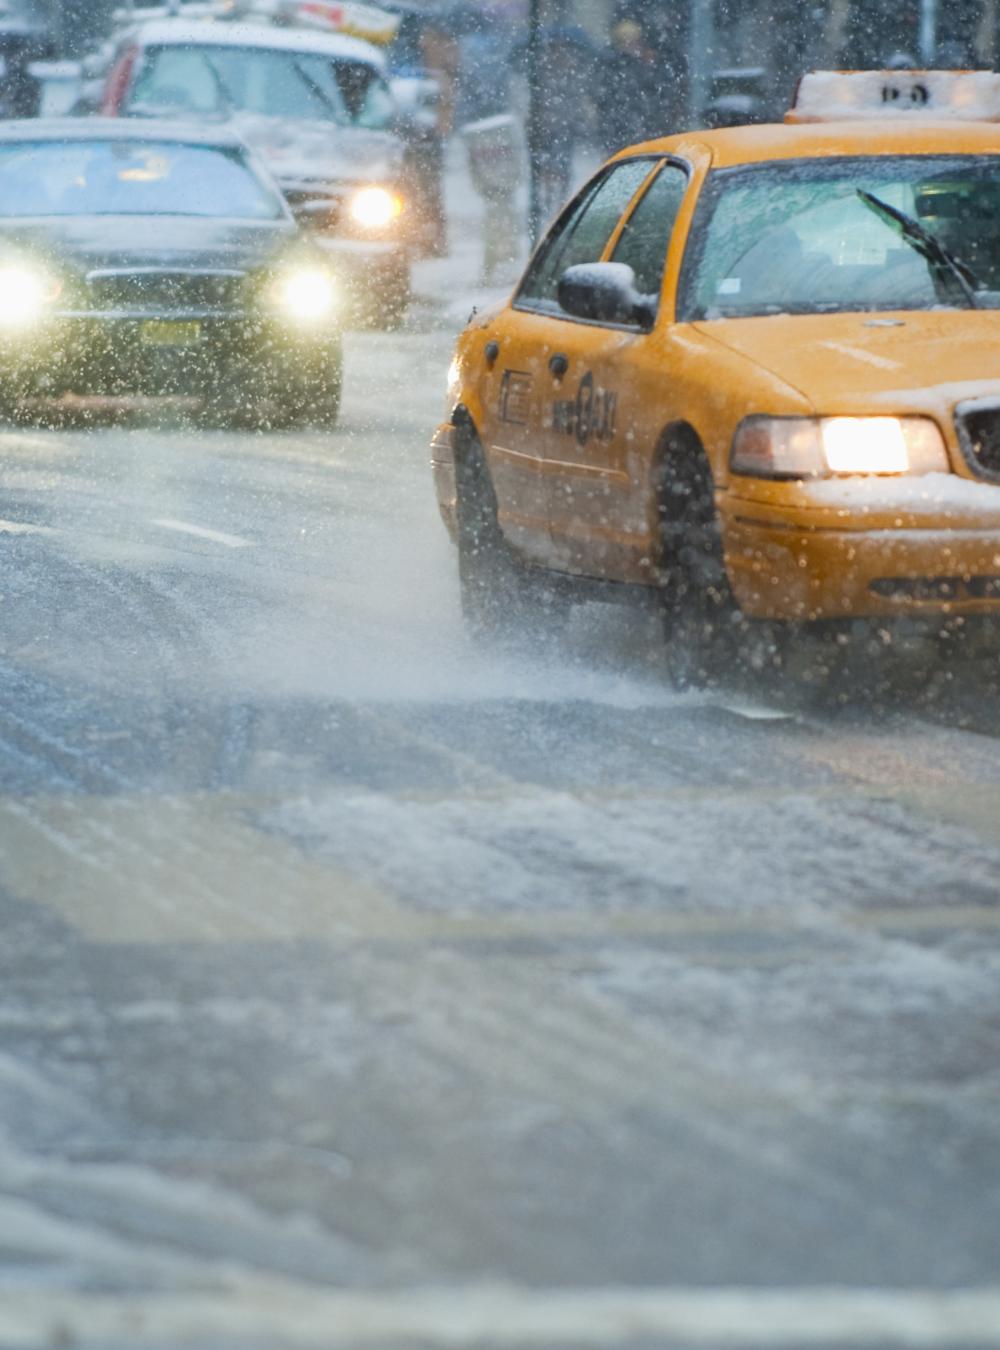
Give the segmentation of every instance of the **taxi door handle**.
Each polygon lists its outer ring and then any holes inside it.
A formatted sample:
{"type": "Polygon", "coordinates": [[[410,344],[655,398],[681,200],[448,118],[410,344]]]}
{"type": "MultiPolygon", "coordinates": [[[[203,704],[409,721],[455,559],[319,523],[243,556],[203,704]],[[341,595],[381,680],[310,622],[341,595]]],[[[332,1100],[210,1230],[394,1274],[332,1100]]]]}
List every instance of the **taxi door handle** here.
{"type": "Polygon", "coordinates": [[[567,372],[569,365],[569,361],[566,355],[561,353],[556,353],[550,359],[548,364],[551,373],[557,380],[561,380],[567,372]]]}

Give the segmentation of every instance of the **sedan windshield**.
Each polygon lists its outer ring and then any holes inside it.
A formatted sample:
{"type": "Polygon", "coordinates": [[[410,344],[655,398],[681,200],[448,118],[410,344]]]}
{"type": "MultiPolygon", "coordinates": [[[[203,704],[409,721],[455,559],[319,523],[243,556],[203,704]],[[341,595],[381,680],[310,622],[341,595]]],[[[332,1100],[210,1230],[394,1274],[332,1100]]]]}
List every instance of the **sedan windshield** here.
{"type": "Polygon", "coordinates": [[[207,44],[148,48],[127,109],[133,113],[170,111],[207,116],[225,116],[235,111],[296,120],[312,120],[375,128],[387,127],[393,112],[392,95],[377,69],[367,63],[349,60],[333,60],[317,53],[207,44]]]}
{"type": "Polygon", "coordinates": [[[0,144],[0,216],[17,217],[156,214],[277,220],[283,214],[279,198],[251,169],[240,153],[215,147],[117,139],[108,141],[24,142],[0,144]]]}
{"type": "Polygon", "coordinates": [[[917,157],[796,161],[713,172],[703,193],[682,284],[681,315],[688,319],[744,316],[784,312],[797,313],[960,306],[970,303],[956,277],[956,265],[984,306],[1000,303],[1000,156],[917,157]],[[872,210],[873,200],[895,210],[896,227],[888,211],[872,210]],[[915,247],[915,235],[937,249],[915,247]],[[902,216],[916,228],[899,230],[902,216]]]}

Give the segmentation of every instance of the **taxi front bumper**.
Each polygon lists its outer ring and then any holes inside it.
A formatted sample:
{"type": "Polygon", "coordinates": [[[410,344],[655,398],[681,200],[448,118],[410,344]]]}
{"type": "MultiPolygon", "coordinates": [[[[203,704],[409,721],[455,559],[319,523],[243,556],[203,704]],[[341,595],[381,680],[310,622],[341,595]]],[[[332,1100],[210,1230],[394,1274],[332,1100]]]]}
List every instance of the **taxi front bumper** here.
{"type": "Polygon", "coordinates": [[[1000,487],[956,478],[950,500],[940,502],[931,491],[921,501],[909,479],[903,490],[884,481],[863,480],[794,490],[799,499],[794,506],[729,496],[719,503],[726,567],[741,612],[752,618],[803,621],[844,618],[1000,613],[1000,487]]]}
{"type": "Polygon", "coordinates": [[[431,463],[435,492],[441,517],[453,541],[457,543],[457,486],[455,460],[455,448],[456,428],[452,423],[438,425],[431,442],[431,463]]]}

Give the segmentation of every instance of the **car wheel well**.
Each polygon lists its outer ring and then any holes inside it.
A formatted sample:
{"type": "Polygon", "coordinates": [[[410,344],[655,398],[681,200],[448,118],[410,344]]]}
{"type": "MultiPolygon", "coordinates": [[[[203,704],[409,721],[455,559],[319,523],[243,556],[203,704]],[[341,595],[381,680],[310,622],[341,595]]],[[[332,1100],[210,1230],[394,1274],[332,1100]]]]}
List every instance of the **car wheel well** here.
{"type": "Polygon", "coordinates": [[[701,439],[692,425],[685,421],[678,421],[664,428],[659,438],[654,459],[654,481],[657,489],[661,489],[669,464],[671,469],[681,473],[694,472],[704,475],[705,469],[711,476],[711,467],[701,439]]]}
{"type": "Polygon", "coordinates": [[[471,414],[464,405],[459,405],[453,411],[450,420],[458,433],[454,445],[456,459],[464,462],[475,445],[481,448],[482,443],[476,426],[471,414]]]}
{"type": "Polygon", "coordinates": [[[671,519],[675,519],[679,508],[682,516],[706,524],[714,517],[714,475],[702,442],[694,428],[688,422],[677,422],[665,428],[660,437],[653,463],[653,481],[661,547],[665,542],[665,528],[671,519]]]}

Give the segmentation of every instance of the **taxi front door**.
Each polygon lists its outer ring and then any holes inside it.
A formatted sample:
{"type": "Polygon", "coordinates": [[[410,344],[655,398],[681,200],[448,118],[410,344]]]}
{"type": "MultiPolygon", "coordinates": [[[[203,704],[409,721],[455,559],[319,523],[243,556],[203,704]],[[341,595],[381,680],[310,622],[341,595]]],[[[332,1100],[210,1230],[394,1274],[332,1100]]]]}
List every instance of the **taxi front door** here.
{"type": "MultiPolygon", "coordinates": [[[[567,330],[580,327],[568,324],[557,300],[559,278],[570,265],[599,259],[641,186],[653,175],[659,162],[652,156],[639,157],[611,164],[589,183],[563,213],[536,254],[512,306],[505,311],[488,334],[496,347],[492,374],[484,392],[489,401],[488,458],[498,499],[500,523],[506,535],[525,555],[551,566],[563,565],[552,549],[552,490],[561,484],[558,474],[565,447],[553,419],[560,419],[559,428],[567,425],[564,393],[569,372],[560,373],[567,330]]],[[[597,436],[607,438],[614,413],[613,401],[601,403],[597,390],[588,414],[589,384],[579,394],[581,414],[574,427],[591,426],[588,416],[598,417],[597,436]]],[[[574,368],[583,369],[578,358],[574,368]]]]}
{"type": "Polygon", "coordinates": [[[543,470],[547,485],[550,536],[555,565],[568,571],[597,575],[619,571],[621,552],[632,532],[633,501],[630,427],[642,393],[635,388],[632,355],[637,335],[566,321],[548,365],[547,412],[543,442],[543,470]]]}
{"type": "MultiPolygon", "coordinates": [[[[549,525],[556,566],[578,574],[645,579],[649,566],[648,505],[648,466],[663,425],[665,398],[670,383],[660,335],[635,325],[600,324],[566,317],[551,324],[553,348],[548,360],[542,467],[548,484],[549,525]]],[[[662,289],[667,247],[689,180],[684,166],[664,161],[633,207],[610,250],[610,259],[633,267],[637,291],[655,303],[662,289]]]]}

